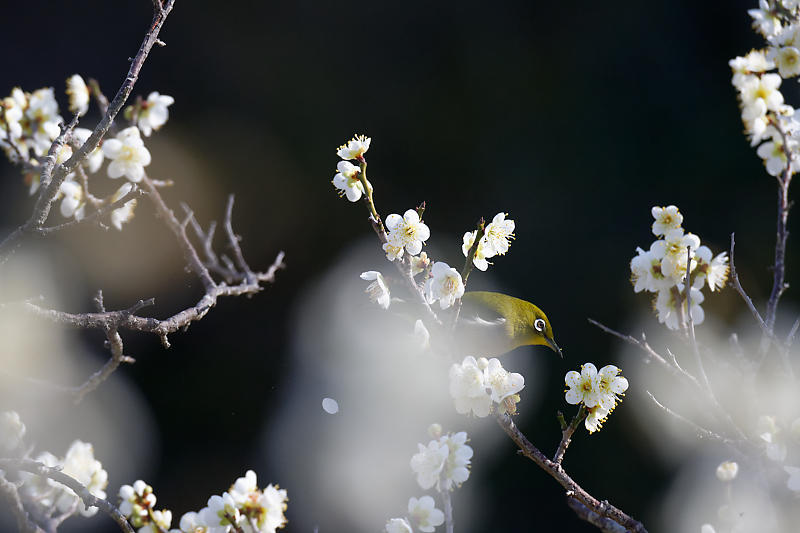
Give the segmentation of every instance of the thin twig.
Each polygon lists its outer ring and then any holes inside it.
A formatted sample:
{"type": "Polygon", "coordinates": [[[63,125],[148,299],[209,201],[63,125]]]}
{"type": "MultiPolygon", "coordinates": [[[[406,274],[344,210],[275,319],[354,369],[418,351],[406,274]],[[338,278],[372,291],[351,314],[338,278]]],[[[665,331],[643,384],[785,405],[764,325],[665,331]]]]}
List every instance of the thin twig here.
{"type": "Polygon", "coordinates": [[[186,233],[186,227],[175,216],[173,212],[165,203],[158,190],[151,181],[145,174],[142,179],[142,183],[155,207],[158,214],[170,230],[172,231],[176,238],[186,261],[188,267],[201,281],[207,293],[213,289],[216,285],[208,270],[199,258],[194,247],[190,242],[186,233]]]}
{"type": "Polygon", "coordinates": [[[567,496],[567,505],[582,519],[598,528],[603,533],[626,533],[627,531],[625,527],[608,518],[603,517],[590,509],[576,498],[567,496]]]}
{"type": "Polygon", "coordinates": [[[751,299],[742,286],[735,265],[735,233],[731,233],[730,258],[730,269],[729,278],[734,288],[742,298],[761,329],[765,334],[768,330],[767,325],[753,303],[751,299]]]}
{"type": "Polygon", "coordinates": [[[73,220],[53,226],[43,227],[31,231],[35,235],[45,237],[57,232],[69,229],[73,229],[79,226],[84,226],[96,221],[105,215],[123,206],[130,200],[143,197],[146,194],[140,189],[136,189],[122,198],[101,207],[83,218],[79,220],[73,220]]]}
{"type": "Polygon", "coordinates": [[[771,124],[779,133],[782,139],[782,145],[786,161],[783,175],[777,177],[778,184],[776,241],[775,252],[775,258],[773,268],[773,285],[767,305],[765,321],[770,332],[774,331],[778,301],[788,286],[785,282],[785,262],[786,246],[789,232],[787,224],[790,205],[788,194],[793,172],[792,168],[795,156],[790,148],[786,133],[777,120],[770,120],[771,124]]]}
{"type": "Polygon", "coordinates": [[[649,391],[645,391],[655,404],[669,415],[686,424],[694,430],[700,438],[706,438],[719,441],[720,442],[730,446],[738,451],[741,444],[741,442],[723,436],[713,431],[703,427],[691,420],[667,407],[657,400],[653,394],[649,391]]]}
{"type": "Polygon", "coordinates": [[[690,273],[691,267],[692,251],[690,247],[687,247],[687,269],[685,281],[685,294],[687,314],[687,327],[690,343],[695,360],[703,385],[715,404],[719,407],[719,403],[712,388],[704,366],[695,335],[695,331],[691,308],[691,285],[692,281],[690,273]]]}
{"type": "Polygon", "coordinates": [[[109,378],[112,373],[123,363],[132,363],[136,361],[133,358],[123,355],[123,343],[121,337],[116,329],[109,329],[106,334],[112,356],[103,366],[102,368],[89,377],[85,383],[74,389],[75,403],[80,403],[86,394],[93,391],[109,378]]]}
{"type": "Polygon", "coordinates": [[[240,237],[235,234],[232,224],[232,211],[234,203],[234,194],[228,195],[228,198],[223,225],[228,239],[228,244],[233,252],[235,262],[239,270],[245,273],[247,281],[253,280],[254,275],[244,258],[239,243],[240,237]]]}
{"type": "Polygon", "coordinates": [[[442,498],[445,518],[446,533],[454,533],[454,523],[453,514],[452,497],[450,491],[446,489],[440,490],[440,493],[442,498]]]}
{"type": "Polygon", "coordinates": [[[585,407],[581,402],[580,408],[572,420],[571,423],[562,429],[562,439],[553,458],[553,462],[557,464],[562,464],[564,456],[574,433],[585,418],[587,414],[585,407]]]}

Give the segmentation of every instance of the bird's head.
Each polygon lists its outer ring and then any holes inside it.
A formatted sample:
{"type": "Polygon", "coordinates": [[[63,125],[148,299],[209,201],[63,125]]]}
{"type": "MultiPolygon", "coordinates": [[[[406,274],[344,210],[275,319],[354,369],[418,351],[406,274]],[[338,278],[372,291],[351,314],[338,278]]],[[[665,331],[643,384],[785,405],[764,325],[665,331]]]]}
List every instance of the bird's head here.
{"type": "Polygon", "coordinates": [[[561,349],[555,341],[552,327],[546,315],[537,306],[530,306],[533,307],[528,326],[529,343],[535,345],[544,345],[549,347],[563,358],[563,354],[561,349]]]}

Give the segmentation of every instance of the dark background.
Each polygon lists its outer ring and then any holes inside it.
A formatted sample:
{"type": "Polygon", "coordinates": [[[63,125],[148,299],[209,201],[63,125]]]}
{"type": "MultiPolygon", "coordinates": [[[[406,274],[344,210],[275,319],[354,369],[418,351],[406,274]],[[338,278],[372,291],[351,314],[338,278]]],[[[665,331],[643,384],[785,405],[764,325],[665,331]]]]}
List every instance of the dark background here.
{"type": "MultiPolygon", "coordinates": [[[[775,186],[743,135],[727,60],[762,45],[746,13],[756,2],[472,2],[247,2],[229,3],[179,0],[161,35],[168,47],[153,50],[134,92],[146,96],[152,89],[176,97],[166,128],[147,142],[154,156],[149,174],[177,181],[164,195],[173,206],[187,200],[202,221],[220,218],[228,191],[237,194],[235,224],[251,266],[265,269],[279,249],[285,250],[288,269],[279,274],[277,283],[252,299],[225,300],[189,333],[172,335],[173,348],[165,353],[154,338],[127,334],[126,352],[136,355],[138,364],[122,369],[142,389],[153,412],[160,441],[158,458],[144,476],[177,518],[186,510],[197,508],[251,465],[270,480],[270,460],[254,455],[261,424],[278,410],[296,295],[330,267],[354,239],[371,236],[362,208],[338,199],[330,183],[336,163],[335,148],[358,132],[374,139],[368,157],[379,204],[389,214],[427,201],[426,221],[436,234],[455,236],[448,253],[458,257],[459,236],[480,217],[506,210],[517,222],[517,243],[493,269],[507,292],[531,299],[547,311],[567,356],[566,364],[549,360],[541,415],[521,419],[522,430],[556,446],[551,412],[563,407],[561,375],[585,361],[611,361],[619,344],[587,323],[587,316],[621,329],[633,314],[647,312],[647,298],[630,290],[628,264],[636,246],[649,246],[650,206],[676,203],[686,217],[684,225],[717,251],[727,249],[730,232],[737,232],[737,264],[754,300],[763,302],[770,288],[775,218],[775,186]]],[[[54,85],[63,102],[63,79],[76,72],[96,78],[110,96],[120,84],[150,20],[149,1],[20,2],[4,9],[0,93],[54,85]]],[[[105,288],[108,307],[127,307],[138,298],[156,296],[159,306],[151,312],[162,317],[190,304],[200,285],[183,272],[169,235],[147,231],[151,210],[142,202],[134,222],[121,234],[91,229],[53,241],[86,308],[96,288],[105,288]],[[148,270],[154,254],[173,253],[172,269],[148,270]],[[101,245],[104,252],[80,251],[87,240],[101,245]],[[118,281],[124,267],[141,274],[118,281]]],[[[568,471],[601,499],[606,498],[647,524],[670,475],[669,468],[652,461],[623,403],[599,435],[578,440],[568,454],[568,471]]],[[[533,466],[510,453],[494,466],[490,522],[459,525],[459,531],[593,531],[565,506],[561,489],[533,466]]],[[[2,233],[23,221],[32,206],[20,177],[2,162],[2,233]]],[[[706,300],[705,311],[732,320],[743,308],[731,290],[706,300]]],[[[308,511],[301,488],[289,487],[289,531],[294,517],[308,511]]],[[[101,365],[100,337],[89,334],[85,339],[101,365]]],[[[788,282],[799,259],[790,238],[788,282]]],[[[797,102],[796,84],[783,83],[787,102],[797,102]]],[[[111,474],[110,492],[125,481],[111,474]]],[[[136,438],[137,421],[130,421],[131,438],[136,438]]]]}

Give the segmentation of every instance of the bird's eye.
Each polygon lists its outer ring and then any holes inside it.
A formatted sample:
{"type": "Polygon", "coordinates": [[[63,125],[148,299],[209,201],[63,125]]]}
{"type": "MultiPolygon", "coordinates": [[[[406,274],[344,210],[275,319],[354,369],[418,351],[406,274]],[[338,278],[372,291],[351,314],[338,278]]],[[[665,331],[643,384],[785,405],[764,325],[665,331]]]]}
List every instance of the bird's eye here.
{"type": "Polygon", "coordinates": [[[543,319],[539,318],[534,321],[534,325],[535,329],[539,332],[543,332],[545,328],[545,322],[543,319]]]}

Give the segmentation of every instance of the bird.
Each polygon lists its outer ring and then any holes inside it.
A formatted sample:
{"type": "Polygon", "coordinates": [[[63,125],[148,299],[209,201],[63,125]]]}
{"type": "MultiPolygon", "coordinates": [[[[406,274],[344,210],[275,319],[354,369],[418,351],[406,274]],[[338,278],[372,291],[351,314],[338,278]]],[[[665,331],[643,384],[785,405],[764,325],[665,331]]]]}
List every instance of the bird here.
{"type": "Polygon", "coordinates": [[[563,358],[562,350],[555,341],[551,324],[543,311],[530,302],[498,292],[478,291],[467,291],[461,297],[462,307],[455,328],[454,340],[457,352],[474,356],[494,357],[507,353],[520,346],[535,345],[547,346],[563,358]]]}

